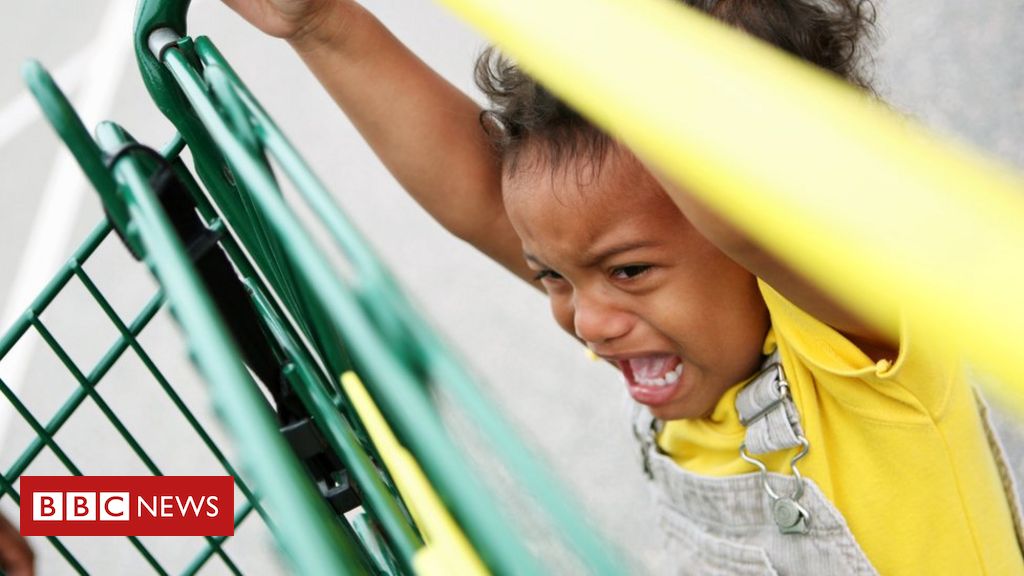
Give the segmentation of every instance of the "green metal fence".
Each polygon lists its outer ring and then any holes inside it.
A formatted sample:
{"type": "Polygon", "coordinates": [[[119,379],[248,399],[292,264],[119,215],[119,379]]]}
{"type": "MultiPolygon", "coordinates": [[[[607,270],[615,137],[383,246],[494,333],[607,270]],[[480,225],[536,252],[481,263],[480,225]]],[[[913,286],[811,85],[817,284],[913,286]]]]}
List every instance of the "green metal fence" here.
{"type": "MultiPolygon", "coordinates": [[[[26,66],[25,78],[47,116],[97,190],[107,216],[0,342],[0,361],[32,330],[42,338],[79,385],[53,417],[42,423],[2,380],[0,390],[37,436],[3,475],[2,497],[18,502],[17,479],[47,447],[71,474],[82,474],[54,437],[86,399],[96,405],[153,475],[163,473],[104,399],[102,384],[112,365],[131,349],[244,494],[235,514],[236,526],[256,515],[267,524],[293,570],[302,574],[413,573],[417,555],[430,546],[412,518],[362,421],[337,381],[348,370],[358,374],[401,443],[408,449],[484,564],[496,574],[534,574],[557,571],[531,541],[538,538],[510,509],[446,427],[436,400],[441,395],[459,407],[490,454],[513,478],[518,501],[528,500],[545,527],[544,549],[568,552],[582,571],[607,575],[623,571],[612,549],[592,531],[572,503],[481,394],[461,364],[420,317],[328,193],[207,38],[186,36],[187,0],[141,0],[134,35],[140,71],[154,101],[180,133],[160,152],[141,144],[116,123],[102,123],[91,137],[47,72],[34,62],[26,66]],[[138,337],[164,304],[170,308],[217,411],[232,436],[240,458],[240,471],[228,460],[142,346],[138,337]],[[40,317],[73,277],[80,281],[119,333],[118,339],[94,367],[78,366],[40,317]],[[83,267],[98,246],[115,233],[161,287],[135,318],[122,319],[83,267]],[[286,177],[319,220],[350,269],[345,275],[332,266],[282,193],[273,168],[286,177]],[[198,180],[180,156],[187,145],[198,180]]],[[[210,538],[184,572],[197,572],[216,557],[232,574],[242,571],[224,548],[224,538],[210,538]]],[[[59,537],[48,540],[78,573],[90,572],[59,537]]],[[[141,540],[128,539],[157,574],[168,572],[141,540]]]]}

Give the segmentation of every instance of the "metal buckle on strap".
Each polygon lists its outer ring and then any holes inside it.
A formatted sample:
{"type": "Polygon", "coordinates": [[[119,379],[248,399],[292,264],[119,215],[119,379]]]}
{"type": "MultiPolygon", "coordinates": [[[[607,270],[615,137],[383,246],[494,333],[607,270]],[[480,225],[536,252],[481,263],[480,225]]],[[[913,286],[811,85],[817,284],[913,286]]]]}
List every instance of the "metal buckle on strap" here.
{"type": "Polygon", "coordinates": [[[766,416],[772,411],[783,404],[789,397],[789,387],[782,371],[781,363],[777,362],[773,362],[764,368],[753,378],[752,383],[755,382],[771,370],[777,370],[777,384],[776,391],[778,395],[773,401],[748,418],[744,418],[740,413],[740,422],[744,427],[748,427],[766,416]]]}
{"type": "MultiPolygon", "coordinates": [[[[769,362],[746,386],[770,386],[775,395],[764,405],[759,407],[754,392],[760,390],[762,395],[769,396],[759,388],[750,388],[750,402],[757,411],[746,418],[739,409],[739,397],[737,410],[740,414],[740,421],[747,429],[746,441],[739,447],[739,454],[742,459],[758,468],[763,489],[770,499],[772,517],[782,534],[806,534],[809,529],[810,513],[797,503],[805,491],[804,480],[797,466],[798,462],[806,456],[809,450],[809,443],[803,435],[797,422],[790,419],[790,410],[785,404],[791,401],[790,389],[776,352],[769,362]],[[777,432],[783,421],[789,427],[783,435],[795,439],[800,449],[789,463],[795,483],[794,491],[787,495],[781,495],[770,485],[767,466],[747,451],[747,442],[754,438],[761,439],[774,428],[777,432]],[[751,426],[757,424],[779,409],[784,410],[785,418],[766,421],[752,431],[751,426]],[[774,371],[774,379],[766,382],[764,377],[774,371]]],[[[792,447],[774,442],[774,448],[787,449],[792,447]]],[[[795,405],[791,409],[795,414],[795,405]]]]}
{"type": "Polygon", "coordinates": [[[779,529],[784,534],[806,534],[809,529],[808,525],[810,518],[809,512],[797,503],[804,492],[804,480],[797,466],[798,461],[805,457],[809,450],[809,442],[801,435],[799,438],[801,449],[791,460],[790,465],[796,485],[794,490],[790,495],[784,496],[776,492],[768,480],[768,470],[763,462],[747,453],[745,444],[741,444],[739,452],[742,459],[756,466],[759,470],[763,489],[772,500],[772,512],[773,518],[779,529]]]}

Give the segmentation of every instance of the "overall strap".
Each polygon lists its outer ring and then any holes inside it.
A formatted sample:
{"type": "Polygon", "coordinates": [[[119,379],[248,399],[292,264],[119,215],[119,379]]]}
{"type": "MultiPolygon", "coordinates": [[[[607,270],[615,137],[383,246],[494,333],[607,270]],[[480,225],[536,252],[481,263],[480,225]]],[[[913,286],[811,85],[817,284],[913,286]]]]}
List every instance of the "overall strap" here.
{"type": "Polygon", "coordinates": [[[809,452],[809,445],[800,426],[799,415],[790,393],[790,388],[781,365],[779,353],[777,348],[766,360],[762,369],[737,395],[736,405],[741,423],[746,427],[744,443],[739,447],[739,457],[756,466],[760,473],[762,488],[769,499],[773,518],[782,534],[807,534],[811,520],[809,512],[799,502],[804,492],[804,481],[796,464],[809,452]],[[778,493],[770,483],[767,466],[755,456],[789,449],[801,447],[790,461],[793,486],[788,493],[778,493]]]}
{"type": "Polygon", "coordinates": [[[663,426],[663,422],[655,418],[645,406],[630,399],[631,413],[631,426],[634,436],[638,443],[643,471],[648,478],[653,479],[653,472],[651,466],[651,451],[657,451],[657,437],[663,426]]]}
{"type": "Polygon", "coordinates": [[[760,372],[738,393],[736,405],[741,423],[746,427],[745,446],[749,453],[759,455],[794,448],[805,443],[798,413],[790,393],[789,386],[782,369],[777,348],[766,360],[760,372]]]}

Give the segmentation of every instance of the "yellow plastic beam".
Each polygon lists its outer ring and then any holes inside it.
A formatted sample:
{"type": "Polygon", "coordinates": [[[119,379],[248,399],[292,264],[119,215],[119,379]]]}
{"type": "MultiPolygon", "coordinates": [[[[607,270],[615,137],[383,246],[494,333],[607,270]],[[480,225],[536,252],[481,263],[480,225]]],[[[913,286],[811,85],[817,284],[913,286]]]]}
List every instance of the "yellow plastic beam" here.
{"type": "Polygon", "coordinates": [[[940,140],[829,75],[671,0],[440,0],[489,37],[554,92],[843,303],[880,326],[892,326],[900,308],[914,328],[915,342],[965,354],[977,367],[1003,378],[1002,395],[1023,407],[1024,369],[1020,351],[1024,336],[1024,180],[1010,170],[956,144],[940,140]]]}
{"type": "Polygon", "coordinates": [[[416,573],[422,576],[446,576],[452,574],[464,574],[470,576],[485,575],[489,573],[457,524],[443,504],[415,459],[399,442],[357,375],[353,372],[347,372],[341,375],[342,387],[359,416],[414,520],[425,540],[425,546],[419,550],[413,560],[416,573]]]}

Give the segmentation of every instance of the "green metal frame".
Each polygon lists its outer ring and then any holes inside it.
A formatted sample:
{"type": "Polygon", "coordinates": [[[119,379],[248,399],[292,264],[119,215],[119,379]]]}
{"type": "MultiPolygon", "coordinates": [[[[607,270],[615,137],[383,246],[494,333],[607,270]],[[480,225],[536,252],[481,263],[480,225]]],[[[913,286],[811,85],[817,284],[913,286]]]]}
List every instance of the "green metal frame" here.
{"type": "MultiPolygon", "coordinates": [[[[0,343],[0,360],[29,329],[36,329],[82,386],[49,423],[39,423],[2,381],[0,390],[39,436],[3,477],[3,494],[19,499],[11,483],[47,445],[74,475],[80,473],[52,438],[85,397],[92,399],[154,475],[161,472],[106,405],[96,387],[116,358],[131,347],[241,488],[247,499],[236,512],[236,526],[255,510],[267,522],[296,573],[412,573],[414,556],[424,543],[336,379],[343,371],[355,369],[403,444],[410,450],[486,565],[500,574],[538,574],[546,572],[448,433],[431,396],[435,389],[456,400],[527,494],[534,499],[562,544],[593,574],[618,574],[624,571],[612,548],[591,530],[568,497],[518,440],[513,430],[479,392],[468,373],[413,308],[390,275],[301,158],[208,39],[186,37],[187,0],[141,0],[137,14],[134,42],[142,76],[154,101],[180,133],[161,153],[192,195],[208,228],[221,232],[219,242],[240,277],[280,361],[280,369],[330,449],[343,462],[362,497],[364,515],[351,522],[331,511],[281,434],[261,390],[241,363],[239,351],[161,206],[148,178],[160,164],[144,154],[121,154],[111,167],[108,160],[134,141],[120,126],[103,122],[91,138],[58,87],[38,64],[28,64],[24,76],[44,111],[99,193],[108,216],[0,343]],[[237,474],[136,340],[166,298],[185,337],[192,359],[209,385],[211,399],[238,445],[244,476],[237,474]],[[74,364],[38,317],[73,276],[80,279],[122,336],[92,371],[84,372],[74,364]],[[162,286],[160,292],[133,321],[123,322],[80,266],[114,228],[162,286]],[[319,219],[354,272],[347,280],[330,265],[282,195],[268,159],[272,158],[319,219]],[[191,150],[198,182],[178,157],[185,145],[191,150]],[[153,33],[164,41],[151,51],[153,33]]],[[[237,568],[214,537],[188,570],[191,574],[215,554],[234,572],[237,568]]],[[[58,538],[49,539],[77,571],[86,572],[58,538]]],[[[131,541],[159,574],[164,570],[137,539],[131,541]]]]}

